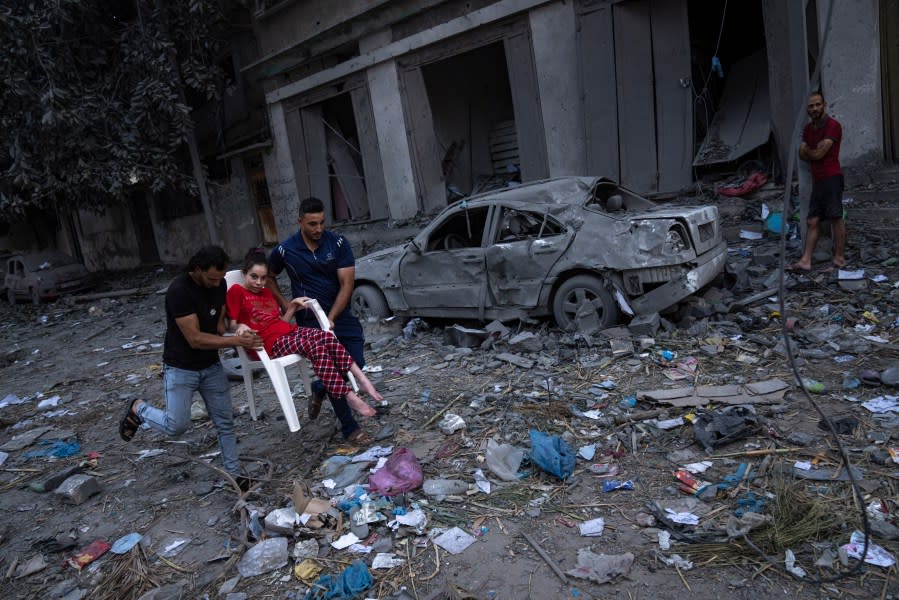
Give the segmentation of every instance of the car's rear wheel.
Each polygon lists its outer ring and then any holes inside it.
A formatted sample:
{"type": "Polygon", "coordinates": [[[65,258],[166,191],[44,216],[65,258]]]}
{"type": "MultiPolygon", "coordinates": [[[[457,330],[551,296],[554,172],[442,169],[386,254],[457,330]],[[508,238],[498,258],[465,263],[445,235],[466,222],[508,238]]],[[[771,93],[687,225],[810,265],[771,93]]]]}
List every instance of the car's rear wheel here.
{"type": "Polygon", "coordinates": [[[358,318],[362,320],[366,320],[371,317],[380,319],[389,316],[390,312],[388,305],[384,296],[380,290],[373,286],[369,285],[362,285],[354,288],[351,298],[351,312],[358,318]]]}
{"type": "Polygon", "coordinates": [[[577,328],[577,313],[586,302],[592,302],[598,319],[600,328],[606,328],[615,325],[618,320],[618,312],[616,303],[612,295],[601,279],[588,275],[578,275],[567,280],[560,285],[553,298],[553,316],[558,326],[563,330],[572,331],[577,328]]]}

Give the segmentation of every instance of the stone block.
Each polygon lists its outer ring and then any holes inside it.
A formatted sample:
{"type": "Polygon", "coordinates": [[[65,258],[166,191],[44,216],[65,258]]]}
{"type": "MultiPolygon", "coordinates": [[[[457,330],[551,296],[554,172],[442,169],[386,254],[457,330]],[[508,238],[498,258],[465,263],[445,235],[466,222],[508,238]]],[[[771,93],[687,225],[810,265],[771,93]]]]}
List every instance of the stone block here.
{"type": "Polygon", "coordinates": [[[81,504],[88,499],[101,491],[100,485],[94,477],[84,474],[77,474],[71,476],[64,481],[54,490],[54,494],[60,495],[64,501],[77,505],[81,504]]]}

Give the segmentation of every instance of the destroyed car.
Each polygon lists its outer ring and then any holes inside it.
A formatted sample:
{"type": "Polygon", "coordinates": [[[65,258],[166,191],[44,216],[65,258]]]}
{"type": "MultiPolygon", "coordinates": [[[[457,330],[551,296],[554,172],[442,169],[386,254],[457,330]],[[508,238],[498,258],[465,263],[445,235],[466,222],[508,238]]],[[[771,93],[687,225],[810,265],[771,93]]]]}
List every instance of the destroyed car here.
{"type": "Polygon", "coordinates": [[[647,315],[669,308],[709,283],[724,268],[726,253],[716,206],[663,207],[605,178],[567,177],[530,183],[474,196],[449,205],[420,233],[404,245],[369,254],[357,260],[352,308],[359,317],[386,317],[390,311],[401,316],[464,318],[487,320],[551,315],[562,329],[609,326],[618,323],[620,312],[630,315],[647,315]]]}
{"type": "Polygon", "coordinates": [[[44,300],[55,299],[62,295],[79,292],[92,287],[95,283],[95,279],[83,265],[70,256],[58,251],[45,251],[41,252],[14,255],[7,259],[7,267],[4,280],[8,301],[13,304],[21,298],[30,299],[35,305],[44,300]]]}

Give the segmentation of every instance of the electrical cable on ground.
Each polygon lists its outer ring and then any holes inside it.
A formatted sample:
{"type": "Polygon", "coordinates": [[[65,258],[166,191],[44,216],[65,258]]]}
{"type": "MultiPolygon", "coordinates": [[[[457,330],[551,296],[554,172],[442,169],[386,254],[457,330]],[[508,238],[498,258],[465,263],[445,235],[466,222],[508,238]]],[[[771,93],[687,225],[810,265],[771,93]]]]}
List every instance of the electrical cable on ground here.
{"type": "MultiPolygon", "coordinates": [[[[814,71],[809,80],[805,96],[795,118],[788,155],[788,163],[785,175],[783,208],[781,224],[778,298],[781,317],[781,333],[790,367],[802,393],[825,423],[838,449],[851,485],[852,491],[856,498],[863,526],[864,542],[860,560],[847,571],[843,571],[832,577],[813,577],[801,578],[791,573],[789,574],[800,581],[820,584],[831,583],[853,576],[863,568],[869,545],[870,535],[870,526],[862,494],[859,487],[848,456],[831,421],[808,391],[799,372],[791,345],[788,331],[785,304],[785,273],[787,225],[786,220],[791,204],[792,181],[798,149],[800,127],[805,119],[805,101],[815,88],[814,84],[819,81],[823,54],[826,47],[830,31],[834,3],[830,1],[814,71]]],[[[780,571],[790,573],[761,552],[762,557],[780,571]]]]}

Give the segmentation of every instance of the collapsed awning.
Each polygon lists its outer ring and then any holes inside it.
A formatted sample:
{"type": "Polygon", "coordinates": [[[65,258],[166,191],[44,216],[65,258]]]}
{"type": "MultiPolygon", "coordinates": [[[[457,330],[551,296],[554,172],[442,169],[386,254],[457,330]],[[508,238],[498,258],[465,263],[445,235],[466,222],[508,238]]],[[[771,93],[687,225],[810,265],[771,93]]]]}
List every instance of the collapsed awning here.
{"type": "Polygon", "coordinates": [[[726,82],[719,108],[713,119],[706,136],[693,161],[693,166],[699,166],[732,161],[737,159],[768,141],[771,129],[767,62],[764,51],[760,51],[734,64],[726,82]]]}

